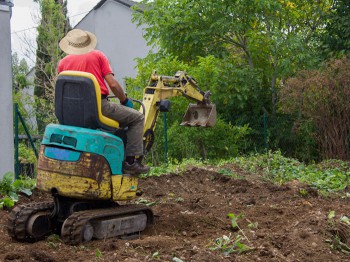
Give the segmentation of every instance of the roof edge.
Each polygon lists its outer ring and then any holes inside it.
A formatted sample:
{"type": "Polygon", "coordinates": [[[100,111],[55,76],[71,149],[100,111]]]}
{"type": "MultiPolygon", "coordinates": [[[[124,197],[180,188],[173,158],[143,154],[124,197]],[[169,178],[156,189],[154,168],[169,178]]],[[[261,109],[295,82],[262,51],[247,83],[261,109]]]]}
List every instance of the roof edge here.
{"type": "MultiPolygon", "coordinates": [[[[85,17],[89,15],[93,10],[97,10],[98,9],[103,5],[104,5],[107,0],[101,0],[81,19],[80,20],[73,28],[76,28],[81,22],[81,21],[85,19],[85,17]]],[[[134,1],[128,0],[111,0],[113,1],[123,5],[129,8],[130,8],[136,4],[140,4],[139,3],[134,1]]]]}
{"type": "MultiPolygon", "coordinates": [[[[138,4],[138,3],[133,1],[127,0],[114,0],[114,1],[119,3],[130,8],[131,7],[136,4],[138,4]]],[[[107,0],[101,0],[100,2],[96,4],[96,6],[92,9],[95,10],[102,6],[107,0]]]]}

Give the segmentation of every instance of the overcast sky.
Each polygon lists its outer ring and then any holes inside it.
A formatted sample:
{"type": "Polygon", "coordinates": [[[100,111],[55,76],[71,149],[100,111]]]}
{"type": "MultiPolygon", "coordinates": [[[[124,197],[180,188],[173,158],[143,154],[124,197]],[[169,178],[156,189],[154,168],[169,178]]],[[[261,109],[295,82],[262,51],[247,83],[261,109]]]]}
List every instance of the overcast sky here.
{"type": "MultiPolygon", "coordinates": [[[[20,58],[25,58],[31,67],[35,61],[29,61],[34,58],[29,58],[26,54],[25,46],[29,46],[28,45],[27,41],[32,41],[32,44],[35,44],[36,31],[36,27],[40,22],[38,18],[39,12],[38,5],[31,0],[13,0],[14,6],[12,9],[11,28],[12,52],[17,52],[20,58]]],[[[68,14],[72,27],[81,20],[100,0],[67,0],[68,14]]]]}

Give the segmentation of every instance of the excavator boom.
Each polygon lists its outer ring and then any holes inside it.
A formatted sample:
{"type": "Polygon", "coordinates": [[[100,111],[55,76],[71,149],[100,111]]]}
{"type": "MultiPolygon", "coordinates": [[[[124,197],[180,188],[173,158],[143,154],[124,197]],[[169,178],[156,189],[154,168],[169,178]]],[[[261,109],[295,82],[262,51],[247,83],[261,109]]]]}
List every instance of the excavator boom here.
{"type": "Polygon", "coordinates": [[[181,125],[195,127],[211,127],[215,125],[217,116],[216,115],[216,106],[210,102],[211,91],[204,92],[199,88],[196,80],[183,71],[179,71],[173,76],[169,76],[157,75],[156,72],[152,73],[148,85],[144,90],[143,101],[142,100],[143,107],[139,110],[145,114],[144,138],[145,146],[145,153],[149,152],[154,140],[154,130],[159,112],[168,112],[170,105],[169,98],[178,96],[182,96],[197,103],[195,104],[189,104],[186,112],[184,115],[181,125]]]}

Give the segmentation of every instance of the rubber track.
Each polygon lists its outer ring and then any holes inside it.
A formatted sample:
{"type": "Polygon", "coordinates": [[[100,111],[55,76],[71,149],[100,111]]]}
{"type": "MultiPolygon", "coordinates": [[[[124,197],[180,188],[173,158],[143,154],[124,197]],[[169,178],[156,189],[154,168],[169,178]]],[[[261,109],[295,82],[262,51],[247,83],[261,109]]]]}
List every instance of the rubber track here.
{"type": "Polygon", "coordinates": [[[83,242],[83,231],[84,227],[89,221],[105,217],[106,219],[121,216],[119,215],[132,214],[142,212],[147,215],[147,224],[153,223],[153,214],[152,210],[145,206],[141,205],[125,205],[114,208],[99,209],[83,211],[76,212],[69,216],[64,223],[64,227],[62,227],[61,237],[66,244],[75,245],[79,244],[83,242]]]}
{"type": "Polygon", "coordinates": [[[11,237],[19,241],[23,241],[32,242],[35,240],[32,236],[28,235],[26,231],[26,226],[28,221],[31,216],[39,212],[53,210],[55,204],[51,201],[46,201],[48,202],[31,203],[14,207],[11,212],[8,216],[7,227],[8,232],[11,237]]]}

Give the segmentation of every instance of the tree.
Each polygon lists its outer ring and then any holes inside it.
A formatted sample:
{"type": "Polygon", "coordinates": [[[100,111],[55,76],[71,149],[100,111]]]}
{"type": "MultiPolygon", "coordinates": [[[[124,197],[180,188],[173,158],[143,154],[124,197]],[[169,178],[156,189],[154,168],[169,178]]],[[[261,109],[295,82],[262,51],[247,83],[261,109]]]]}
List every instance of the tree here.
{"type": "MultiPolygon", "coordinates": [[[[33,84],[28,80],[27,75],[29,72],[28,64],[24,58],[19,61],[17,53],[12,54],[12,70],[13,82],[12,80],[13,86],[13,102],[18,104],[18,107],[21,114],[26,123],[26,127],[31,130],[36,128],[36,124],[30,121],[34,119],[35,113],[33,112],[34,100],[33,96],[28,95],[28,93],[22,90],[27,87],[33,84]]],[[[19,132],[24,135],[25,132],[23,126],[19,124],[19,132]]]]}
{"type": "Polygon", "coordinates": [[[35,74],[35,94],[37,98],[37,118],[39,133],[42,133],[47,123],[54,121],[53,117],[54,79],[57,73],[57,66],[59,61],[62,57],[63,52],[59,49],[58,44],[60,40],[70,29],[69,21],[67,17],[67,1],[63,0],[34,0],[40,4],[41,14],[41,22],[37,29],[38,30],[37,43],[35,74]]]}
{"type": "MultiPolygon", "coordinates": [[[[255,72],[261,72],[260,82],[265,93],[270,94],[270,101],[264,107],[274,114],[276,110],[276,96],[281,80],[287,76],[296,72],[297,68],[306,68],[318,62],[312,43],[314,33],[325,25],[324,18],[331,8],[331,0],[312,1],[300,0],[287,1],[261,0],[254,1],[236,0],[224,0],[220,1],[210,0],[145,0],[141,2],[145,7],[143,12],[135,12],[135,19],[140,24],[148,25],[145,36],[149,43],[157,45],[163,51],[190,63],[199,56],[213,55],[218,58],[235,61],[236,72],[240,69],[247,71],[247,66],[255,72]]],[[[259,90],[251,90],[253,95],[259,90]]]]}
{"type": "Polygon", "coordinates": [[[25,87],[29,85],[28,81],[26,77],[29,71],[28,65],[25,59],[21,59],[19,62],[18,54],[14,53],[12,56],[12,72],[13,80],[12,78],[13,90],[17,91],[24,88],[25,87]]]}
{"type": "Polygon", "coordinates": [[[332,12],[328,16],[329,20],[325,29],[322,40],[323,40],[322,50],[332,54],[341,53],[339,54],[345,53],[350,51],[350,2],[347,0],[335,0],[333,5],[332,12]]]}

